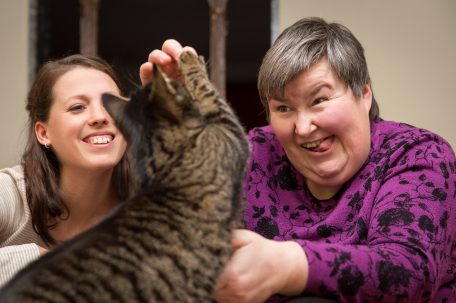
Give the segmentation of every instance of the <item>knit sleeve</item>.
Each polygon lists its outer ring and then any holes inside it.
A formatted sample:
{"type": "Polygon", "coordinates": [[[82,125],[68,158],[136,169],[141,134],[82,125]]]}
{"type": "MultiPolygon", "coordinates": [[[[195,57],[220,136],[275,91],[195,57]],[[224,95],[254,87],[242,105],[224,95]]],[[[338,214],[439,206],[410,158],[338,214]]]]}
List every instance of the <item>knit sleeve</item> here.
{"type": "Polygon", "coordinates": [[[11,175],[4,171],[0,172],[0,243],[2,243],[14,232],[15,228],[20,220],[21,213],[23,213],[23,204],[21,196],[15,180],[11,175]]]}
{"type": "Polygon", "coordinates": [[[21,269],[27,265],[27,264],[36,259],[40,256],[39,249],[37,245],[33,243],[29,243],[31,244],[26,244],[9,246],[0,248],[0,287],[7,282],[21,269]]]}
{"type": "Polygon", "coordinates": [[[305,292],[332,297],[344,302],[426,302],[437,299],[441,302],[454,300],[454,289],[450,289],[455,277],[453,256],[456,251],[456,198],[455,188],[456,184],[455,157],[451,147],[437,137],[425,133],[407,141],[398,141],[372,162],[374,174],[364,176],[365,183],[362,185],[373,198],[359,201],[362,205],[372,204],[369,216],[358,219],[356,231],[361,241],[355,244],[345,243],[327,243],[302,240],[298,240],[309,258],[309,280],[305,292]]]}
{"type": "Polygon", "coordinates": [[[26,206],[15,178],[14,179],[15,171],[11,170],[2,170],[0,173],[0,286],[6,282],[18,271],[31,261],[39,257],[39,249],[37,245],[28,240],[33,231],[26,227],[25,224],[28,215],[25,209],[26,206]]]}

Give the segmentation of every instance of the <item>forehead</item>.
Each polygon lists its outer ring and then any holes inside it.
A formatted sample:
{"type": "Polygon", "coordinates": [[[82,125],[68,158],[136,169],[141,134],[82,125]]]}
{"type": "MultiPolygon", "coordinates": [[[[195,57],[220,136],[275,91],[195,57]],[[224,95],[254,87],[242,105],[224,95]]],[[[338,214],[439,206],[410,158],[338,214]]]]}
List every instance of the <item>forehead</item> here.
{"type": "Polygon", "coordinates": [[[297,74],[289,83],[297,79],[295,78],[300,78],[309,81],[324,80],[336,82],[334,81],[340,81],[337,76],[333,69],[326,58],[322,58],[307,69],[304,70],[297,74]]]}
{"type": "Polygon", "coordinates": [[[62,74],[55,82],[53,88],[53,95],[81,93],[92,90],[103,90],[107,91],[118,92],[119,90],[114,80],[107,74],[99,70],[92,68],[78,66],[71,69],[62,74]]]}
{"type": "Polygon", "coordinates": [[[313,91],[322,87],[334,88],[345,87],[344,83],[337,75],[326,59],[325,58],[318,61],[307,69],[300,72],[287,83],[284,89],[283,95],[285,95],[292,91],[309,94],[312,94],[313,91]]]}

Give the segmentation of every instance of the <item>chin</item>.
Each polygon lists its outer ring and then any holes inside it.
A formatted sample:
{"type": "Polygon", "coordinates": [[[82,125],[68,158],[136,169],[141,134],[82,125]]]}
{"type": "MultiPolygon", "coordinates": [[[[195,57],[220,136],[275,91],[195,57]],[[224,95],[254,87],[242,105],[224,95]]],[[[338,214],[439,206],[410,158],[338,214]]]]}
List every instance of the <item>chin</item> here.
{"type": "Polygon", "coordinates": [[[89,169],[101,170],[105,170],[114,168],[120,161],[120,159],[93,159],[88,163],[89,169]]]}
{"type": "Polygon", "coordinates": [[[319,180],[315,180],[315,183],[319,184],[320,186],[331,187],[340,187],[350,179],[350,178],[347,173],[342,170],[333,170],[329,171],[325,171],[319,172],[317,175],[317,179],[319,180]]]}
{"type": "Polygon", "coordinates": [[[338,179],[344,172],[343,167],[341,168],[334,167],[334,165],[328,169],[319,169],[315,170],[315,174],[320,178],[324,180],[331,179],[338,179]]]}

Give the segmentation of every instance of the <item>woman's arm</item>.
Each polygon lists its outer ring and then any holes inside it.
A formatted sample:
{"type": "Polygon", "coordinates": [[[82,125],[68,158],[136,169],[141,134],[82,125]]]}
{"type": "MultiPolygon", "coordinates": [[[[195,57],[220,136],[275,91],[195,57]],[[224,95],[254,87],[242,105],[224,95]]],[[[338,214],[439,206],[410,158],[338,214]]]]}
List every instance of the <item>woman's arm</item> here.
{"type": "MultiPolygon", "coordinates": [[[[455,253],[456,233],[456,164],[454,154],[446,143],[433,136],[417,131],[400,136],[395,134],[397,142],[387,138],[384,149],[373,155],[362,174],[350,184],[350,191],[344,192],[334,201],[306,201],[305,190],[292,190],[302,187],[301,179],[295,179],[285,162],[273,168],[273,162],[282,159],[281,154],[270,154],[272,149],[265,130],[261,129],[258,137],[252,139],[254,161],[248,171],[246,190],[248,201],[246,208],[246,221],[248,228],[275,239],[292,239],[301,245],[307,260],[307,270],[299,260],[296,265],[307,278],[302,295],[320,296],[349,302],[376,301],[407,302],[421,301],[430,298],[440,299],[451,298],[443,292],[451,293],[450,284],[454,277],[455,260],[451,257],[455,253]]],[[[233,292],[242,295],[244,289],[261,287],[276,276],[281,282],[266,287],[267,293],[276,292],[286,294],[280,286],[284,279],[281,271],[288,272],[289,265],[285,258],[271,257],[271,249],[265,250],[256,249],[252,267],[245,263],[243,270],[237,269],[239,286],[231,288],[233,292]],[[279,267],[267,273],[256,265],[274,261],[279,267]],[[254,281],[240,276],[255,277],[254,281]],[[242,272],[253,271],[249,275],[242,272]]]]}
{"type": "Polygon", "coordinates": [[[30,238],[37,238],[27,217],[28,215],[27,209],[28,205],[23,201],[23,196],[21,195],[18,183],[23,182],[23,178],[17,175],[17,171],[11,169],[0,171],[0,286],[8,281],[14,274],[25,266],[30,262],[40,256],[40,249],[38,245],[34,243],[30,243],[30,238]]]}
{"type": "Polygon", "coordinates": [[[11,279],[16,273],[27,265],[27,264],[36,259],[40,256],[40,251],[38,245],[32,243],[28,244],[8,246],[0,248],[0,287],[11,279]]]}

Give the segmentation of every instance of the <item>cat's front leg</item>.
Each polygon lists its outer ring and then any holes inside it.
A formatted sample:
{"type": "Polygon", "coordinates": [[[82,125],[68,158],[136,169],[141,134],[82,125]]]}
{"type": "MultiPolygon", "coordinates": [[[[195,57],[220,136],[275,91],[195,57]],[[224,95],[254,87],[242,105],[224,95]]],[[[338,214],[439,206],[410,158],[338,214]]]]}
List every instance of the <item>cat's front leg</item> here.
{"type": "Polygon", "coordinates": [[[199,103],[200,111],[204,117],[206,117],[210,123],[217,123],[225,121],[237,120],[232,110],[225,100],[220,97],[216,89],[209,79],[204,60],[201,56],[198,56],[192,52],[188,51],[184,51],[179,58],[179,66],[182,76],[184,85],[193,99],[199,103]]]}

